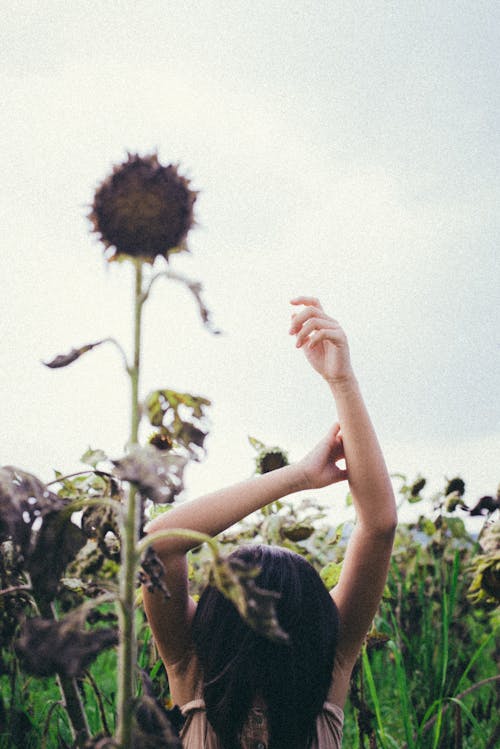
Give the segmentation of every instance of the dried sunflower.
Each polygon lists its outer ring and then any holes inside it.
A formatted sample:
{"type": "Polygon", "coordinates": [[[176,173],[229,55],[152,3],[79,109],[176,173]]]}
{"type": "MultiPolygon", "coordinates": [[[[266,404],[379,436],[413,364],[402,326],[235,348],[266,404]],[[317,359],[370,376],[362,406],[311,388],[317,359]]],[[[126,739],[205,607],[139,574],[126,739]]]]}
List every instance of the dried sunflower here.
{"type": "Polygon", "coordinates": [[[114,167],[111,173],[96,190],[89,218],[92,223],[94,232],[100,234],[100,239],[107,248],[113,248],[112,254],[108,254],[108,260],[114,260],[125,256],[137,258],[153,263],[157,256],[168,258],[170,254],[187,250],[186,242],[187,234],[194,224],[193,208],[198,193],[190,189],[190,181],[179,173],[177,165],[162,166],[156,153],[146,156],[129,153],[126,161],[114,167]]]}

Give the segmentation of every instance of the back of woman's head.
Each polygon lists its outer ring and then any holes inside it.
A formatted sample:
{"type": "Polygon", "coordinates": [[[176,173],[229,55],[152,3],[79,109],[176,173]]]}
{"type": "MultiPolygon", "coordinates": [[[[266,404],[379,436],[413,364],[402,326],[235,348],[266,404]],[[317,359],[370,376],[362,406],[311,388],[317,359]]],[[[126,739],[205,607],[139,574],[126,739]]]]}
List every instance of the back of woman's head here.
{"type": "Polygon", "coordinates": [[[288,644],[269,640],[258,634],[243,621],[233,605],[214,587],[208,586],[200,598],[193,626],[193,638],[203,677],[203,690],[208,718],[225,749],[239,747],[239,736],[255,697],[260,698],[266,706],[271,749],[293,749],[307,747],[314,735],[315,719],[321,709],[329,688],[338,633],[338,617],[337,610],[320,577],[311,565],[299,555],[279,547],[253,545],[238,548],[231,556],[261,570],[255,581],[259,587],[279,593],[276,605],[279,623],[289,636],[288,644]]]}

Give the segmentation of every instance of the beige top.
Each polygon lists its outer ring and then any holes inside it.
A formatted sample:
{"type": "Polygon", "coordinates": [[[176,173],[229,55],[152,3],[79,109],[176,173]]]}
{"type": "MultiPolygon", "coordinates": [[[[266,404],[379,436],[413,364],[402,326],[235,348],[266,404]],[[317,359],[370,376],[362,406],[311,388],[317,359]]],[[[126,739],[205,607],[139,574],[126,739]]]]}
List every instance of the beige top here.
{"type": "MultiPolygon", "coordinates": [[[[195,699],[182,706],[180,711],[187,718],[180,735],[185,749],[221,749],[220,743],[207,719],[204,699],[195,699]]],[[[325,702],[322,711],[316,719],[316,736],[309,749],[341,749],[344,714],[341,708],[329,702],[325,702]]],[[[242,749],[268,749],[268,736],[264,710],[255,706],[250,711],[242,736],[242,749]]]]}

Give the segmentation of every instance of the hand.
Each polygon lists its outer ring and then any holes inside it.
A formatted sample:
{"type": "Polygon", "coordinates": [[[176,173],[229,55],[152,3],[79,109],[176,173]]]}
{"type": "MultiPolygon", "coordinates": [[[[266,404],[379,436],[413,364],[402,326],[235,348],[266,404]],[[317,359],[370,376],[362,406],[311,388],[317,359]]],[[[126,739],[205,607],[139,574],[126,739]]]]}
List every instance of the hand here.
{"type": "Polygon", "coordinates": [[[320,302],[312,297],[301,296],[291,300],[292,305],[304,305],[304,309],[297,313],[292,314],[290,334],[296,334],[296,348],[303,348],[305,355],[311,364],[329,383],[333,384],[355,378],[351,367],[348,343],[345,333],[337,321],[327,315],[322,308],[320,302]]]}
{"type": "Polygon", "coordinates": [[[297,464],[303,473],[307,489],[320,488],[347,479],[347,470],[339,467],[336,463],[345,458],[344,453],[339,423],[335,423],[331,430],[321,442],[297,464]]]}

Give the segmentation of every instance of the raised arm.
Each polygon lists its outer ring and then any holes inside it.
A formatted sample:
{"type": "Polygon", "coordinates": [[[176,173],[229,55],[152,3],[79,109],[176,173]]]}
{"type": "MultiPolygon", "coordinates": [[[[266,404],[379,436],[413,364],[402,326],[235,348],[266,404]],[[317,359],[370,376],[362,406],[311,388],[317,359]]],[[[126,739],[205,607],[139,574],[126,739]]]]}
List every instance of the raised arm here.
{"type": "Polygon", "coordinates": [[[341,625],[337,656],[337,669],[330,698],[338,704],[343,704],[348,687],[351,670],[380,601],[387,575],[397,518],[393,491],[380,447],[351,365],[347,340],[344,332],[336,320],[329,317],[315,298],[299,297],[291,303],[304,306],[293,318],[290,333],[296,335],[296,346],[303,349],[310,363],[327,382],[335,400],[341,431],[349,484],[357,517],[357,522],[348,545],[339,582],[331,593],[339,611],[341,625]]]}
{"type": "MultiPolygon", "coordinates": [[[[147,532],[180,528],[215,536],[251,513],[278,499],[301,490],[327,485],[345,479],[347,473],[335,464],[343,457],[342,443],[339,434],[339,427],[337,423],[325,437],[302,461],[256,477],[185,503],[180,503],[148,524],[147,532]]],[[[174,665],[183,659],[190,647],[190,629],[196,606],[188,593],[186,553],[200,543],[197,538],[168,537],[154,542],[154,548],[164,565],[166,582],[171,596],[167,601],[159,591],[151,593],[143,586],[144,606],[160,653],[167,667],[171,681],[176,683],[174,665]]],[[[180,686],[176,686],[177,692],[173,698],[178,702],[187,701],[191,696],[179,693],[180,686]]]]}

